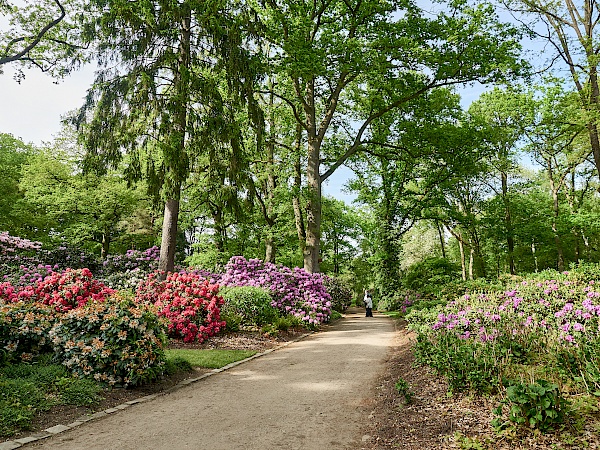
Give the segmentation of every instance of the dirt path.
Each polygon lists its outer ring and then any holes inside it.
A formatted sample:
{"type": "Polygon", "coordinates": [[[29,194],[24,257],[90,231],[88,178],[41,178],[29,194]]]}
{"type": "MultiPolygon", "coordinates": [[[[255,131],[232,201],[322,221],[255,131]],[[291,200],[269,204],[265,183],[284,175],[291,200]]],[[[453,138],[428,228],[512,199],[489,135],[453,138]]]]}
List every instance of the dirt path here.
{"type": "Polygon", "coordinates": [[[394,337],[394,323],[388,318],[377,313],[374,318],[364,318],[364,310],[355,310],[332,326],[327,332],[316,333],[298,342],[205,379],[172,393],[132,407],[60,434],[31,446],[47,449],[117,449],[122,450],[145,449],[209,449],[213,450],[252,449],[293,449],[312,450],[356,449],[361,447],[362,430],[370,411],[375,381],[382,370],[394,337]]]}

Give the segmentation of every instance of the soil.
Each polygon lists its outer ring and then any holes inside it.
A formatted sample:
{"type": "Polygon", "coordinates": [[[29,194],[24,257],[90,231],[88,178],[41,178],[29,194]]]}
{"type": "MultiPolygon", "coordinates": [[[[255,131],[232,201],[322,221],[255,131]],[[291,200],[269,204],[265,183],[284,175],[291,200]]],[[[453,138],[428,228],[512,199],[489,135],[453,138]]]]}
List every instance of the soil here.
{"type": "MultiPolygon", "coordinates": [[[[405,330],[404,323],[396,322],[396,329],[387,355],[381,365],[373,367],[375,382],[370,389],[370,398],[357,399],[354,407],[364,419],[355,432],[360,437],[348,448],[366,450],[401,449],[417,450],[466,448],[479,449],[513,449],[518,450],[541,449],[600,449],[600,416],[580,424],[580,431],[576,432],[574,426],[567,426],[557,432],[544,435],[531,432],[510,432],[499,436],[489,424],[493,418],[492,410],[497,404],[497,400],[457,394],[450,395],[445,381],[427,369],[416,365],[411,349],[415,336],[405,330]],[[400,394],[396,386],[398,380],[404,380],[409,399],[400,394]]],[[[105,399],[93,408],[78,408],[66,407],[56,408],[37,417],[31,430],[12,439],[28,435],[55,425],[71,423],[83,415],[103,410],[146,395],[164,391],[183,379],[197,377],[202,370],[163,379],[156,383],[131,389],[112,389],[104,393],[105,399]]],[[[173,341],[172,346],[178,348],[225,348],[263,351],[297,338],[303,332],[295,331],[274,337],[251,333],[234,333],[215,337],[202,344],[186,344],[173,341]]],[[[327,414],[331,429],[343,426],[349,417],[327,414]]],[[[338,330],[339,324],[325,326],[318,334],[338,330]]],[[[357,311],[350,311],[346,318],[357,319],[357,311]]]]}
{"type": "Polygon", "coordinates": [[[362,450],[406,449],[413,450],[448,449],[517,450],[570,449],[574,450],[589,449],[600,449],[600,416],[597,412],[575,426],[575,417],[561,429],[545,434],[527,430],[508,430],[499,435],[490,424],[495,417],[492,411],[500,403],[497,398],[475,397],[463,394],[450,394],[447,382],[427,368],[417,365],[411,350],[416,335],[405,331],[405,321],[398,321],[394,344],[385,363],[385,370],[380,375],[376,384],[376,397],[365,434],[372,437],[363,445],[362,450]],[[396,387],[397,380],[403,380],[409,385],[409,402],[396,387]]]}

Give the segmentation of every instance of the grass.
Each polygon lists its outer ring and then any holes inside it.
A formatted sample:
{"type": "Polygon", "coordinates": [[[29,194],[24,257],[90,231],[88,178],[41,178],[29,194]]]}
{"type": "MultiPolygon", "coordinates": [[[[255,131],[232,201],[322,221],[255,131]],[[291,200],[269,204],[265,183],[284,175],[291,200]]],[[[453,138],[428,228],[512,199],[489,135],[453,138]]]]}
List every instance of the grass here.
{"type": "Polygon", "coordinates": [[[382,313],[392,318],[400,318],[402,315],[403,314],[399,311],[382,311],[382,313]]]}
{"type": "Polygon", "coordinates": [[[61,405],[73,405],[77,406],[94,404],[101,400],[101,386],[92,380],[74,378],[68,374],[65,368],[51,362],[49,358],[41,358],[39,362],[35,364],[20,363],[0,368],[0,437],[10,436],[20,431],[29,429],[35,413],[49,410],[52,406],[61,405]]]}
{"type": "Polygon", "coordinates": [[[194,367],[212,368],[210,369],[220,368],[234,362],[245,359],[256,354],[258,351],[244,350],[230,350],[208,349],[170,349],[166,351],[167,358],[181,358],[188,361],[194,367]]]}

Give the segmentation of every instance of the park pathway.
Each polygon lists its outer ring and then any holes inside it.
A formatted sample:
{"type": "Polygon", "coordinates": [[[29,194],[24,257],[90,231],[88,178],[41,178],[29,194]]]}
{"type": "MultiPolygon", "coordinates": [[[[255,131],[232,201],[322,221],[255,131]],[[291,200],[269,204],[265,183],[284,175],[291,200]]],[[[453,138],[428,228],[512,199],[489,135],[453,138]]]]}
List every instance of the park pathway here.
{"type": "Polygon", "coordinates": [[[379,314],[372,318],[364,318],[364,310],[353,310],[326,331],[313,334],[302,340],[207,378],[151,401],[136,405],[26,447],[47,449],[92,450],[184,449],[205,450],[268,450],[281,449],[316,450],[359,449],[362,437],[361,429],[369,414],[369,401],[375,390],[375,382],[394,338],[394,325],[391,319],[379,314]]]}

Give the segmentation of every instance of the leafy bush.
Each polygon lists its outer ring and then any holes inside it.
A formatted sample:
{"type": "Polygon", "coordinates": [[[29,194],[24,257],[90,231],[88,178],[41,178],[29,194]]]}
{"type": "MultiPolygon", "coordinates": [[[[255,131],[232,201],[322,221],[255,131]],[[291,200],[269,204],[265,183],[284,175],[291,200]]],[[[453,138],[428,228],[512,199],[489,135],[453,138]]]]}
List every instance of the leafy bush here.
{"type": "Polygon", "coordinates": [[[63,377],[56,382],[56,387],[60,393],[61,403],[78,406],[86,406],[95,404],[103,398],[99,394],[102,390],[99,384],[89,379],[80,379],[63,377]]]}
{"type": "Polygon", "coordinates": [[[473,391],[479,393],[490,393],[496,391],[500,385],[500,370],[501,366],[498,362],[499,355],[502,351],[494,347],[463,339],[451,333],[441,333],[434,336],[428,336],[424,334],[419,334],[413,350],[417,362],[432,367],[441,375],[448,379],[450,390],[455,391],[473,391]]]}
{"type": "Polygon", "coordinates": [[[111,385],[135,385],[157,378],[162,372],[165,360],[164,347],[166,339],[164,326],[153,311],[142,305],[116,295],[101,303],[89,303],[81,308],[74,309],[66,313],[50,332],[51,337],[57,357],[71,372],[80,377],[92,377],[96,380],[111,385]]]}
{"type": "Polygon", "coordinates": [[[325,276],[323,279],[323,283],[327,292],[331,298],[331,308],[336,311],[340,312],[344,312],[350,305],[352,303],[353,293],[351,285],[345,280],[338,277],[325,276]]]}
{"type": "Polygon", "coordinates": [[[102,281],[110,288],[121,291],[127,291],[134,293],[139,285],[147,279],[151,272],[143,270],[139,268],[135,268],[124,272],[116,272],[102,276],[102,281]]]}
{"type": "Polygon", "coordinates": [[[27,380],[13,379],[6,379],[0,378],[0,436],[10,436],[23,429],[29,429],[34,414],[38,411],[48,410],[52,405],[46,398],[43,391],[38,388],[33,382],[27,380]]]}
{"type": "Polygon", "coordinates": [[[460,271],[458,266],[444,258],[430,257],[411,266],[406,271],[402,279],[402,286],[408,289],[421,293],[426,296],[438,296],[441,287],[459,278],[460,271]]]}
{"type": "Polygon", "coordinates": [[[53,307],[39,303],[30,303],[21,301],[3,304],[0,300],[0,364],[13,361],[31,361],[36,356],[43,352],[51,350],[52,344],[48,337],[51,329],[57,321],[59,315],[53,307]]]}
{"type": "Polygon", "coordinates": [[[499,417],[492,422],[495,427],[501,429],[510,424],[532,428],[537,428],[544,432],[564,422],[566,410],[568,403],[561,395],[558,386],[543,380],[538,380],[530,384],[524,384],[517,382],[508,386],[506,390],[506,397],[494,411],[499,417]],[[508,413],[507,420],[503,420],[503,405],[508,405],[508,413]]]}
{"type": "Polygon", "coordinates": [[[379,311],[398,311],[406,313],[411,306],[422,301],[422,297],[420,293],[409,290],[401,290],[383,296],[377,303],[377,307],[379,311]]]}
{"type": "Polygon", "coordinates": [[[405,401],[406,405],[412,403],[414,395],[414,393],[410,388],[410,387],[409,383],[404,380],[403,378],[399,378],[395,384],[396,389],[400,395],[404,396],[405,401]]]}
{"type": "Polygon", "coordinates": [[[160,249],[156,245],[143,251],[133,250],[128,250],[124,255],[108,255],[106,259],[103,263],[103,267],[102,272],[105,276],[116,273],[122,273],[137,270],[149,273],[158,269],[158,263],[160,255],[160,249]]]}
{"type": "Polygon", "coordinates": [[[96,255],[86,250],[64,243],[56,247],[43,251],[38,256],[40,263],[50,265],[61,270],[72,269],[82,269],[86,268],[96,274],[100,273],[102,266],[100,258],[96,255]]]}
{"type": "Polygon", "coordinates": [[[239,317],[240,321],[238,325],[242,328],[246,327],[261,326],[265,324],[271,323],[279,316],[279,312],[276,308],[272,306],[272,299],[269,291],[263,288],[250,286],[242,286],[238,287],[229,287],[225,288],[221,291],[224,301],[222,312],[228,317],[235,316],[239,317]]]}
{"type": "Polygon", "coordinates": [[[204,280],[198,275],[191,273],[169,273],[164,281],[159,281],[154,273],[142,284],[138,288],[136,295],[136,302],[155,305],[158,315],[167,319],[168,323],[168,332],[170,337],[181,338],[186,342],[197,341],[201,342],[217,333],[226,326],[220,318],[220,307],[223,303],[223,299],[218,294],[219,286],[209,284],[208,280],[204,280]]]}

